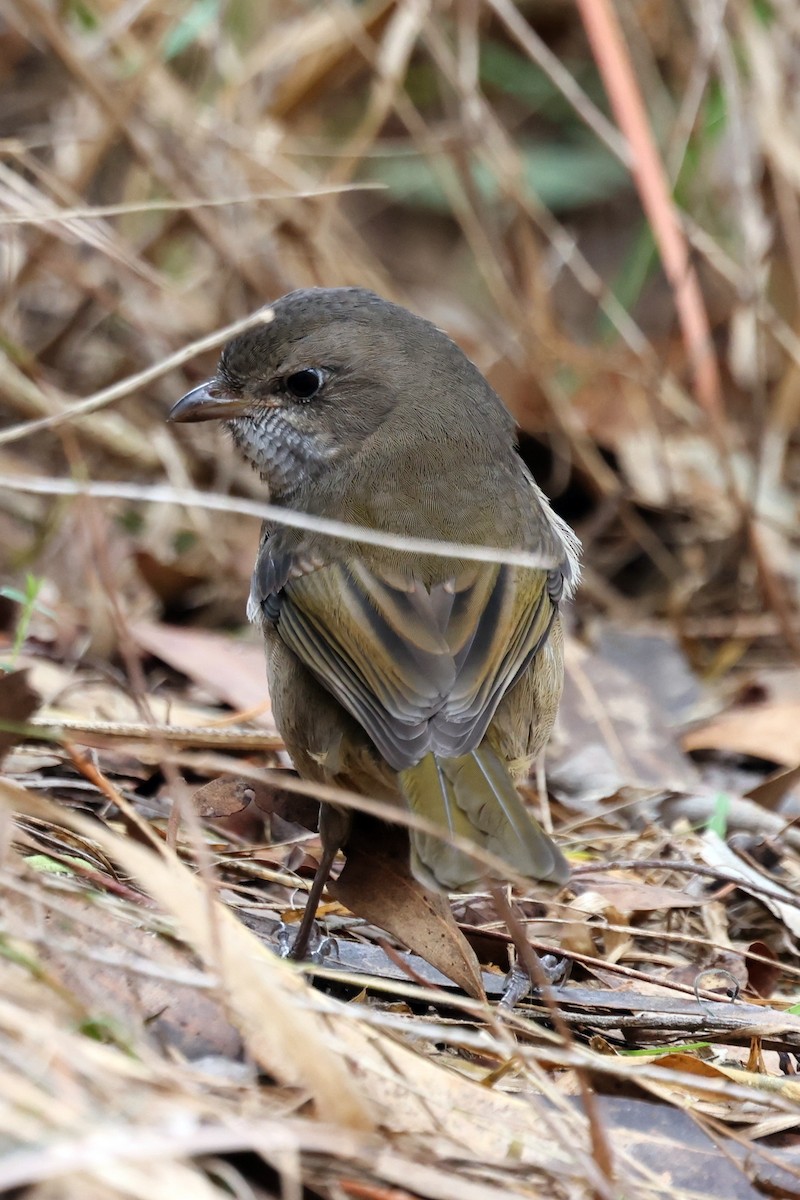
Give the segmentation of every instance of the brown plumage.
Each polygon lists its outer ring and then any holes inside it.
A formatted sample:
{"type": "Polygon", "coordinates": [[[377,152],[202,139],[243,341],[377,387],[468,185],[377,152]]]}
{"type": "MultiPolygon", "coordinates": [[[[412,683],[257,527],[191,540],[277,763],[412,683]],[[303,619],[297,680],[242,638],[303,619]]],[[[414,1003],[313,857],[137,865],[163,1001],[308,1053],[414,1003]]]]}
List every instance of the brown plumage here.
{"type": "MultiPolygon", "coordinates": [[[[215,378],[178,401],[172,420],[224,419],[244,457],[260,472],[273,503],[398,534],[527,550],[541,556],[541,570],[407,553],[266,523],[252,582],[249,613],[263,627],[275,720],[301,776],[402,803],[441,826],[444,838],[411,833],[412,868],[419,879],[444,891],[468,890],[480,884],[483,869],[446,840],[450,830],[504,858],[516,872],[533,879],[563,881],[568,873],[563,857],[526,811],[513,784],[543,747],[551,730],[563,685],[562,632],[558,608],[577,580],[577,539],[552,510],[515,450],[513,419],[473,363],[438,328],[362,288],[300,290],[284,297],[265,312],[265,322],[225,346],[215,378]]],[[[348,835],[350,814],[323,805],[322,833],[329,860],[348,835]]]]}

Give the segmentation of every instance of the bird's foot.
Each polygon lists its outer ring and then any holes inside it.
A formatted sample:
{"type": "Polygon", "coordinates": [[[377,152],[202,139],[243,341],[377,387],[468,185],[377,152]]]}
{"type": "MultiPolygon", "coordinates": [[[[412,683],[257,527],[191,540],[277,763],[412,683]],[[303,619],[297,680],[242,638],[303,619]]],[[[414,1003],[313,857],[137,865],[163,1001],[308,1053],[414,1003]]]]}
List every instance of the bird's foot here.
{"type": "Polygon", "coordinates": [[[532,982],[528,973],[516,964],[505,977],[503,993],[498,1003],[498,1008],[510,1011],[523,999],[528,995],[532,988],[532,982]]]}
{"type": "MultiPolygon", "coordinates": [[[[497,1008],[510,1011],[532,991],[537,990],[537,985],[518,961],[505,977],[504,990],[497,1008]]],[[[569,960],[548,954],[538,958],[543,974],[550,985],[560,985],[568,979],[571,965],[569,960]]]]}
{"type": "Polygon", "coordinates": [[[306,936],[301,936],[304,932],[302,926],[298,932],[294,932],[291,927],[282,922],[277,932],[277,940],[279,957],[299,961],[308,961],[316,965],[321,965],[334,949],[335,940],[321,931],[315,921],[306,936]]]}

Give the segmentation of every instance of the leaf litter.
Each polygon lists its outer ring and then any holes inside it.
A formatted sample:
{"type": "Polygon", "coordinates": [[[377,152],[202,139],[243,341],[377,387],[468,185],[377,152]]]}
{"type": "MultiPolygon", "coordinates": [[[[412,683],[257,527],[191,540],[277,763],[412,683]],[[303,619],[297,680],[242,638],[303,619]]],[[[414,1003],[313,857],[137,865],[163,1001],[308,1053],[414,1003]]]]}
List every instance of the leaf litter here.
{"type": "MultiPolygon", "coordinates": [[[[578,1188],[591,1157],[585,1119],[571,1097],[573,1071],[590,1071],[624,1176],[659,1192],[643,1164],[664,1165],[664,1146],[630,1124],[640,1100],[621,1110],[611,1099],[620,1086],[737,1127],[793,1128],[791,1074],[782,1078],[777,1056],[800,1055],[800,1018],[787,1012],[799,967],[793,946],[794,892],[769,870],[706,851],[710,843],[679,820],[670,831],[654,823],[661,798],[628,775],[628,789],[605,796],[587,812],[581,797],[552,786],[552,813],[565,829],[574,869],[573,883],[555,899],[517,897],[527,933],[537,949],[567,955],[573,978],[553,990],[573,1039],[566,1047],[548,1031],[548,1009],[533,997],[504,1018],[452,986],[459,969],[431,950],[432,916],[391,902],[389,843],[365,845],[329,892],[343,903],[326,905],[320,918],[334,948],[319,964],[297,969],[278,958],[281,928],[290,927],[319,850],[314,831],[293,820],[289,801],[275,838],[274,785],[258,784],[240,746],[221,747],[230,774],[214,776],[217,800],[192,797],[196,817],[182,826],[174,855],[162,840],[158,854],[121,836],[121,815],[97,789],[86,789],[61,745],[82,735],[58,729],[58,712],[44,707],[37,717],[48,755],[38,767],[37,742],[23,741],[16,784],[3,784],[3,801],[18,817],[4,861],[3,994],[48,1012],[109,1054],[140,1064],[126,1091],[139,1089],[142,1111],[179,1113],[187,1095],[214,1093],[215,1114],[197,1117],[214,1142],[213,1130],[282,1111],[314,1131],[331,1118],[368,1138],[391,1136],[411,1155],[405,1186],[423,1164],[457,1161],[465,1183],[486,1170],[512,1194],[525,1195],[537,1171],[578,1188]],[[755,935],[781,962],[772,997],[730,996],[729,965],[760,958],[755,935]],[[259,828],[244,838],[219,824],[260,786],[259,828]],[[761,1046],[767,1073],[748,1067],[754,1042],[761,1046]],[[210,864],[211,876],[189,873],[198,856],[210,864]],[[547,1119],[554,1135],[543,1143],[536,1129],[547,1119]],[[392,907],[406,913],[397,929],[387,917],[392,907]],[[144,1096],[155,1086],[160,1100],[154,1111],[144,1096]],[[703,1048],[664,1054],[690,1040],[703,1048]],[[480,1083],[499,1073],[489,1090],[480,1083]],[[650,1046],[650,1057],[630,1052],[650,1046]]],[[[117,748],[110,720],[106,747],[92,752],[100,769],[166,838],[169,786],[156,763],[132,762],[124,721],[117,748]]],[[[454,913],[482,960],[486,993],[498,999],[510,945],[486,896],[456,898],[454,913]],[[481,934],[498,942],[487,959],[481,934]]],[[[192,698],[193,679],[187,676],[185,706],[211,725],[209,695],[192,698]]],[[[73,1061],[63,1087],[74,1091],[77,1073],[108,1068],[82,1055],[73,1061]]],[[[296,1133],[296,1154],[315,1156],[313,1131],[308,1144],[296,1133]]],[[[357,1142],[353,1162],[370,1160],[367,1143],[357,1142]]],[[[89,687],[72,692],[88,705],[99,696],[89,687]]],[[[253,1127],[237,1146],[257,1148],[253,1127]]],[[[292,779],[276,746],[275,769],[292,779]]],[[[124,1105],[112,1108],[117,1120],[133,1119],[124,1105]]],[[[61,1054],[49,1071],[63,1077],[61,1054]]]]}
{"type": "Polygon", "coordinates": [[[638,292],[620,272],[637,235],[619,136],[599,107],[589,58],[573,76],[560,65],[585,44],[577,17],[521,13],[501,1],[455,9],[381,2],[323,8],[291,3],[284,12],[188,3],[171,17],[138,6],[64,11],[26,2],[0,30],[8,70],[1,183],[4,269],[15,286],[3,339],[0,538],[10,582],[0,587],[0,874],[0,1187],[35,1197],[394,1196],[742,1196],[797,1193],[798,785],[796,638],[797,582],[797,212],[789,124],[797,103],[790,58],[797,36],[785,5],[768,14],[646,5],[627,17],[665,129],[699,103],[676,190],[713,316],[728,411],[711,419],[686,384],[686,353],[662,277],[650,266],[638,292]],[[321,908],[320,961],[295,967],[278,954],[296,925],[320,854],[314,790],[298,784],[272,721],[258,640],[240,628],[257,522],[177,503],[180,489],[264,499],[227,444],[200,428],[190,443],[162,424],[168,403],[210,371],[223,329],[291,285],[364,283],[414,306],[453,332],[508,399],[523,430],[522,452],[586,544],[586,583],[571,618],[567,691],[545,769],[528,781],[527,796],[570,855],[574,878],[559,894],[514,892],[514,910],[532,946],[568,962],[572,975],[507,1012],[498,1003],[515,948],[486,893],[433,909],[403,870],[402,830],[375,833],[337,868],[321,908]],[[139,487],[139,500],[59,496],[12,487],[14,477],[68,485],[88,479],[139,487]],[[342,190],[380,177],[385,190],[342,190]]]}

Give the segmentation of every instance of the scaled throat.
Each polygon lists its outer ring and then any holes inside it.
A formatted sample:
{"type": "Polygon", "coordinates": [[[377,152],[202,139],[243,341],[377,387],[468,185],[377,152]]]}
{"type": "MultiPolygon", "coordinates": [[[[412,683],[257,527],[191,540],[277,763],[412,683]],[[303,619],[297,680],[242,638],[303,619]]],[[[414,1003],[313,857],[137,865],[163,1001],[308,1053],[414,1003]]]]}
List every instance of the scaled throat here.
{"type": "Polygon", "coordinates": [[[295,428],[280,409],[269,409],[259,413],[230,420],[229,426],[233,439],[243,456],[260,475],[269,488],[271,501],[284,500],[316,477],[336,456],[336,449],[325,437],[311,436],[295,428]]]}

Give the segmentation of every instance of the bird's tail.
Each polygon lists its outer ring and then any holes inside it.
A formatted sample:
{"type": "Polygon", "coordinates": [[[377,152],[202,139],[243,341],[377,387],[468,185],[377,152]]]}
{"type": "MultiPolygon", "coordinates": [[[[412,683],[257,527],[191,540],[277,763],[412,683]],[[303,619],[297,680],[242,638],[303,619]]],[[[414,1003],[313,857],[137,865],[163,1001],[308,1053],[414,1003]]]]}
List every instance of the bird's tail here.
{"type": "Polygon", "coordinates": [[[452,835],[466,838],[504,860],[519,874],[532,879],[564,883],[569,876],[569,866],[560,851],[528,813],[505,766],[485,741],[477,749],[456,758],[439,757],[429,752],[419,763],[399,773],[400,788],[412,811],[442,828],[442,838],[411,830],[412,870],[423,883],[449,892],[479,890],[488,872],[468,854],[450,844],[452,835]]]}

